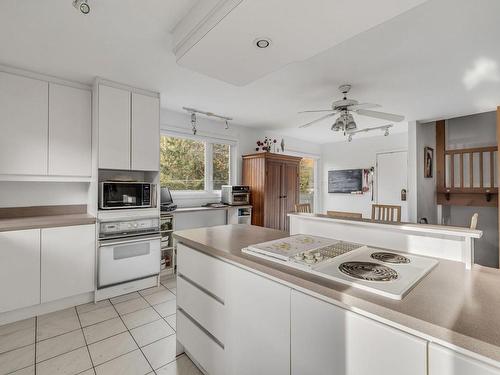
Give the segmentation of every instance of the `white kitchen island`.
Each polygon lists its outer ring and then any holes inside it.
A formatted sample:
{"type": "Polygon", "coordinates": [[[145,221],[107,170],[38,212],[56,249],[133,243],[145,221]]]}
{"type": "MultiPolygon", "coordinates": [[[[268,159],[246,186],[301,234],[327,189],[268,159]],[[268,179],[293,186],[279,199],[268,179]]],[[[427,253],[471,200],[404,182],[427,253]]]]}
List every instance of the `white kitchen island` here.
{"type": "Polygon", "coordinates": [[[400,301],[389,299],[242,252],[243,247],[287,237],[287,233],[255,226],[239,225],[226,225],[180,231],[173,234],[178,241],[177,310],[177,339],[181,348],[208,374],[227,375],[279,374],[288,375],[328,374],[351,375],[500,375],[500,321],[494,318],[500,310],[500,296],[497,291],[500,280],[500,271],[476,265],[467,271],[463,263],[444,259],[400,301]]]}
{"type": "Polygon", "coordinates": [[[319,214],[291,213],[289,217],[290,223],[290,234],[307,234],[364,244],[369,244],[373,246],[427,256],[435,257],[464,263],[469,270],[474,262],[474,239],[481,238],[483,231],[461,227],[405,223],[380,222],[364,219],[334,218],[319,214]]]}

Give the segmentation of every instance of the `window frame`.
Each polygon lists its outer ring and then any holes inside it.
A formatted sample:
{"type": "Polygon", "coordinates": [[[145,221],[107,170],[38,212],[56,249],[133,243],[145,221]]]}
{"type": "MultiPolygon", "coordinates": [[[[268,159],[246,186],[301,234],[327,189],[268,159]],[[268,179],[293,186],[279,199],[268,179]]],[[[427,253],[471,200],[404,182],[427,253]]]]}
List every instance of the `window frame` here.
{"type": "Polygon", "coordinates": [[[221,191],[219,190],[213,190],[213,144],[224,144],[229,146],[229,184],[235,184],[237,167],[236,162],[237,148],[238,146],[237,141],[233,140],[207,136],[189,134],[178,132],[162,130],[159,136],[163,136],[188,139],[204,143],[205,149],[204,182],[205,190],[172,190],[171,192],[174,197],[184,197],[182,196],[194,197],[213,198],[220,197],[221,191]]]}

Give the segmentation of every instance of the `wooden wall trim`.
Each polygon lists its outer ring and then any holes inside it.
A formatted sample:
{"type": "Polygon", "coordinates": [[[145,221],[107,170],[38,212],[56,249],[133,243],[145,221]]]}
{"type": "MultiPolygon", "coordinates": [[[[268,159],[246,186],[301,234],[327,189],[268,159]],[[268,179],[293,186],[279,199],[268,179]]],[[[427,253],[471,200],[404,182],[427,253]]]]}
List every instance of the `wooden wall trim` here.
{"type": "MultiPolygon", "coordinates": [[[[497,143],[497,147],[499,147],[500,145],[500,106],[498,106],[497,109],[497,124],[496,129],[497,143]]],[[[497,186],[500,186],[500,162],[498,159],[497,162],[497,186]]],[[[500,207],[499,205],[497,212],[498,210],[499,220],[499,233],[500,231],[500,207]]],[[[498,248],[499,250],[499,269],[500,267],[500,238],[499,240],[498,248]]]]}
{"type": "Polygon", "coordinates": [[[441,190],[445,188],[445,169],[446,171],[445,160],[446,143],[445,134],[445,120],[436,121],[436,155],[435,153],[436,161],[436,179],[437,191],[441,190]]]}

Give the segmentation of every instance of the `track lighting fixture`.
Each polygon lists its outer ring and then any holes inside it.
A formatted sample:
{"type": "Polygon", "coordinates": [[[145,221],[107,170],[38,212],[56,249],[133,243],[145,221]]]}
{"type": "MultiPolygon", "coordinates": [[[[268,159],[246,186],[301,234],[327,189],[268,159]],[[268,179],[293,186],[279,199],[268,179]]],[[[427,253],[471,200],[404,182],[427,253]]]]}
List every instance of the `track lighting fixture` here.
{"type": "Polygon", "coordinates": [[[349,134],[347,139],[349,143],[350,142],[352,141],[352,134],[349,134]]]}
{"type": "Polygon", "coordinates": [[[384,132],[384,136],[388,136],[389,134],[389,129],[390,128],[386,127],[384,132]]]}
{"type": "Polygon", "coordinates": [[[73,0],[73,6],[83,14],[86,15],[90,13],[90,5],[88,4],[88,0],[73,0]]]}
{"type": "Polygon", "coordinates": [[[229,128],[229,121],[233,121],[233,118],[223,116],[215,114],[211,112],[208,112],[199,110],[192,108],[187,107],[183,107],[183,109],[190,113],[191,117],[191,122],[193,134],[197,134],[197,119],[196,114],[201,114],[210,117],[215,117],[219,119],[224,120],[225,124],[225,129],[228,130],[229,128]]]}

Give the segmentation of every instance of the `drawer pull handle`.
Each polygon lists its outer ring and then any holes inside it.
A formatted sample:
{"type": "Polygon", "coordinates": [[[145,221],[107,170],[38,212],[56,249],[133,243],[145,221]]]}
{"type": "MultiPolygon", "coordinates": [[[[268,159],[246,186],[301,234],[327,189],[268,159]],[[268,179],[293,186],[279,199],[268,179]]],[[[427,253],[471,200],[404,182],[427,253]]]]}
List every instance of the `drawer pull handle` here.
{"type": "Polygon", "coordinates": [[[184,310],[183,309],[178,307],[178,311],[200,330],[213,341],[224,350],[224,344],[220,341],[207,330],[199,323],[184,310]]]}
{"type": "Polygon", "coordinates": [[[190,284],[198,289],[205,294],[214,299],[218,302],[223,305],[225,305],[224,300],[223,300],[219,297],[209,291],[202,286],[182,274],[178,273],[178,276],[190,284]]]}

